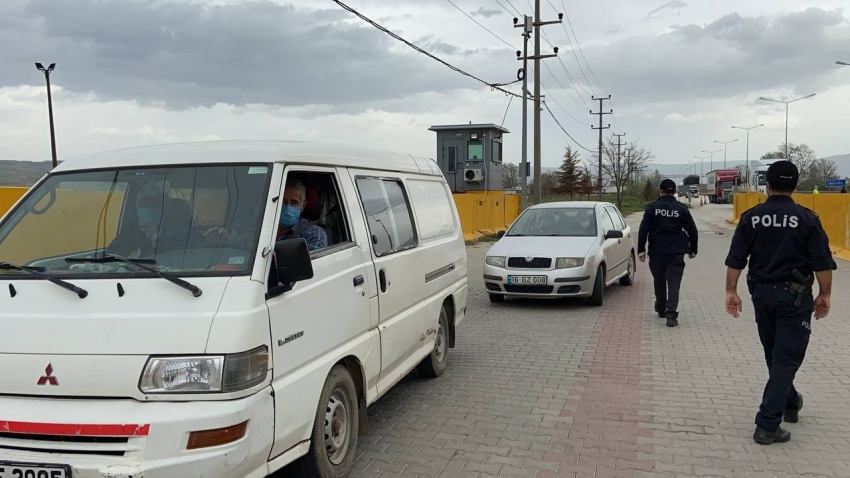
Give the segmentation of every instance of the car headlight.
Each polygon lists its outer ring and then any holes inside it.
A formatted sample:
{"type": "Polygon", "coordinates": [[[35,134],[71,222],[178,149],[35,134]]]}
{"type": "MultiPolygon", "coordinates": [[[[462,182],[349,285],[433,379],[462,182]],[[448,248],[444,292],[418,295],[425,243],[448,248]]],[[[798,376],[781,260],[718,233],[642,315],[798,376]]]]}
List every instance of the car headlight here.
{"type": "Polygon", "coordinates": [[[150,357],[140,379],[140,390],[144,393],[205,393],[234,392],[248,389],[265,381],[268,372],[269,356],[267,347],[263,346],[251,351],[235,354],[211,356],[171,357],[150,357]]]}
{"type": "Polygon", "coordinates": [[[555,268],[558,269],[573,268],[582,266],[584,263],[584,258],[568,258],[562,257],[556,259],[556,263],[555,268]]]}
{"type": "Polygon", "coordinates": [[[500,256],[487,256],[485,260],[486,264],[494,267],[505,268],[506,262],[506,257],[500,256]]]}

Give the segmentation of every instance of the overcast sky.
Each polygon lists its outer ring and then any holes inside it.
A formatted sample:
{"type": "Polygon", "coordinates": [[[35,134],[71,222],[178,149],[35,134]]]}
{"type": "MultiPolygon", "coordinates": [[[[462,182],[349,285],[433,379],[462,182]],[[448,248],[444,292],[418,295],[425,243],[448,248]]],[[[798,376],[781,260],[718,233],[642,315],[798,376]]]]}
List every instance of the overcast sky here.
{"type": "MultiPolygon", "coordinates": [[[[513,133],[505,137],[505,159],[520,161],[521,103],[463,76],[415,52],[327,0],[261,1],[235,0],[1,0],[0,11],[0,107],[0,159],[49,160],[50,150],[44,80],[32,62],[58,63],[51,77],[59,158],[103,150],[167,142],[227,139],[294,139],[347,143],[436,157],[436,141],[429,125],[477,122],[503,124],[513,133]]],[[[613,95],[612,131],[652,149],[661,163],[682,163],[722,146],[712,141],[740,140],[729,145],[729,160],[745,158],[745,133],[730,127],[766,124],[750,133],[750,158],[777,147],[785,137],[785,106],[756,101],[762,95],[782,99],[817,93],[815,97],[791,105],[789,140],[808,143],[822,157],[850,152],[846,130],[850,120],[850,67],[836,66],[836,60],[850,61],[850,14],[844,8],[848,0],[610,0],[542,0],[544,21],[566,8],[570,23],[545,27],[544,53],[551,53],[550,43],[560,47],[560,58],[546,60],[540,71],[548,105],[565,129],[582,145],[595,149],[597,135],[590,127],[591,95],[613,95]]],[[[414,43],[488,82],[509,82],[516,78],[521,38],[507,10],[531,13],[529,0],[451,0],[459,8],[513,46],[502,43],[445,0],[347,0],[347,4],[414,43]]],[[[542,122],[544,166],[557,166],[566,144],[576,146],[544,111],[542,122]]],[[[518,84],[506,87],[519,93],[518,84]]]]}

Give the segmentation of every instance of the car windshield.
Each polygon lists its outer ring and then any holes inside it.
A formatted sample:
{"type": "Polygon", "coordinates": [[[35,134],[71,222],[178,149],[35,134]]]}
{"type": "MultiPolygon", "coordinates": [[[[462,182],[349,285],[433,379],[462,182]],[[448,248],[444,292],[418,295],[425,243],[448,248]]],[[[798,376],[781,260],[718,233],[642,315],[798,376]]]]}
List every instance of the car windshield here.
{"type": "Polygon", "coordinates": [[[597,232],[595,211],[591,208],[543,208],[541,209],[529,209],[524,212],[506,234],[508,236],[567,236],[590,237],[596,236],[597,232]]]}
{"type": "MultiPolygon", "coordinates": [[[[53,174],[34,189],[0,226],[0,262],[34,268],[51,275],[65,277],[94,274],[149,275],[150,273],[125,261],[109,260],[107,256],[116,256],[142,263],[157,270],[185,275],[235,275],[249,272],[256,252],[260,223],[264,212],[270,174],[270,164],[244,165],[203,165],[100,170],[53,174]]],[[[8,267],[0,271],[4,275],[26,275],[26,272],[8,267]]]]}

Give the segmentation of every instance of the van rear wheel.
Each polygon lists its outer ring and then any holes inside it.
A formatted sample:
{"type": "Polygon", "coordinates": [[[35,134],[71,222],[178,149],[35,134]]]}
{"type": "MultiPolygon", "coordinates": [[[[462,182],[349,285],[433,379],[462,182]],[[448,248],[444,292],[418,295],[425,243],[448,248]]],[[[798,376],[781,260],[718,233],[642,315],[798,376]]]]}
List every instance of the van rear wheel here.
{"type": "Polygon", "coordinates": [[[301,470],[304,476],[311,478],[343,478],[349,475],[354,462],[359,433],[358,399],[354,382],[348,370],[343,365],[336,365],[329,374],[322,391],[316,415],[308,454],[301,459],[301,470]]]}
{"type": "Polygon", "coordinates": [[[441,376],[447,367],[449,348],[449,333],[448,314],[445,305],[441,307],[436,334],[434,349],[417,367],[420,374],[430,378],[435,378],[441,376]]]}

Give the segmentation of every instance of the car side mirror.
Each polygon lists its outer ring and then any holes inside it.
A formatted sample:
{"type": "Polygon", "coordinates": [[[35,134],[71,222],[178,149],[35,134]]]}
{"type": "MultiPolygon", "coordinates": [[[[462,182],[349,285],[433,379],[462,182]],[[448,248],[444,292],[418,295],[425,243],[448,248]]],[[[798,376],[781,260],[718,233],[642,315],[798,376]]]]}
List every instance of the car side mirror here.
{"type": "Polygon", "coordinates": [[[501,230],[497,232],[497,237],[500,238],[504,237],[506,233],[506,231],[501,230]]]}
{"type": "Polygon", "coordinates": [[[624,236],[623,231],[611,230],[605,234],[605,239],[622,239],[624,236]]]}
{"type": "Polygon", "coordinates": [[[314,273],[307,243],[303,238],[278,240],[275,245],[275,253],[278,278],[281,284],[288,285],[313,278],[314,273]]]}

